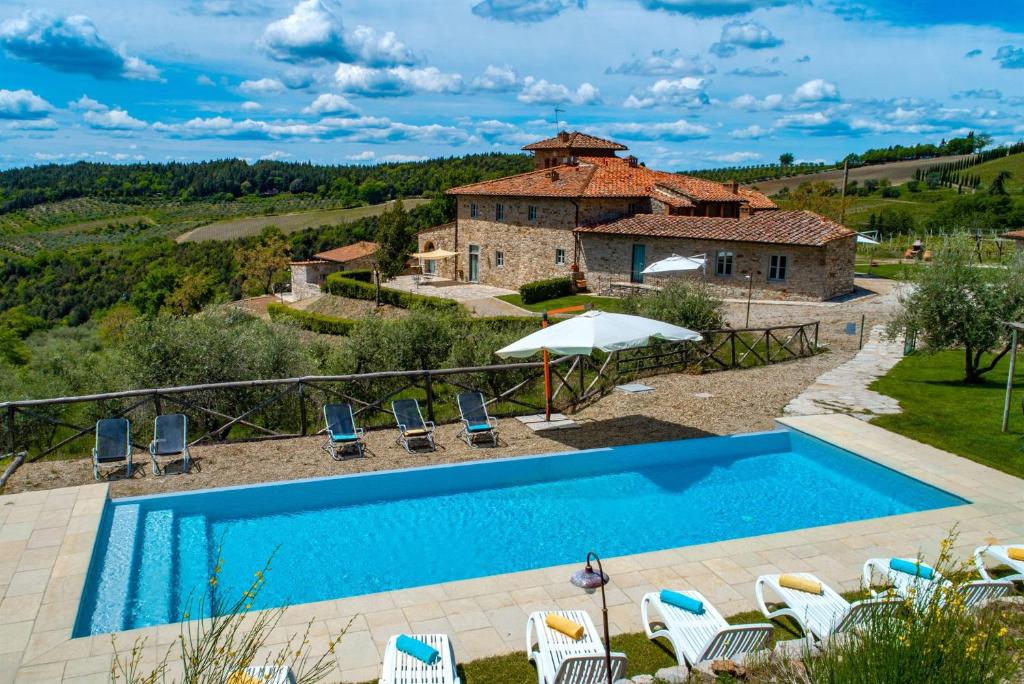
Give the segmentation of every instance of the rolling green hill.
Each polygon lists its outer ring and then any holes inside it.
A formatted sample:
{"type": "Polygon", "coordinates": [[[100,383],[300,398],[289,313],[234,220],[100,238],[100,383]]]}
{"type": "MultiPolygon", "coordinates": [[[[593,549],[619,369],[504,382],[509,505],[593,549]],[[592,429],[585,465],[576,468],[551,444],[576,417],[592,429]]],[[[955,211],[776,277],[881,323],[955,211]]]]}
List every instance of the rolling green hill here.
{"type": "Polygon", "coordinates": [[[981,176],[983,187],[987,187],[1000,171],[1008,171],[1013,175],[1006,183],[1006,190],[1013,195],[1019,195],[1024,194],[1024,154],[1017,154],[987,162],[972,168],[970,172],[981,176]]]}

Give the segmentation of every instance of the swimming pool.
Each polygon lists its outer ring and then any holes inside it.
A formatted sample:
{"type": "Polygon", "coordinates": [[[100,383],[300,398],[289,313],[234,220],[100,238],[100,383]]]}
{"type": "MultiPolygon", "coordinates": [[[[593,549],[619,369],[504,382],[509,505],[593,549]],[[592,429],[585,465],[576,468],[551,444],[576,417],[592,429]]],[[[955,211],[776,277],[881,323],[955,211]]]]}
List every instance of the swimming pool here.
{"type": "Polygon", "coordinates": [[[219,599],[235,600],[273,554],[272,566],[254,609],[324,600],[575,562],[591,549],[610,557],[952,506],[970,502],[797,431],[780,431],[677,441],[157,496],[121,499],[107,503],[75,627],[75,637],[178,621],[188,608],[189,598],[206,590],[217,559],[223,560],[214,592],[219,599]]]}

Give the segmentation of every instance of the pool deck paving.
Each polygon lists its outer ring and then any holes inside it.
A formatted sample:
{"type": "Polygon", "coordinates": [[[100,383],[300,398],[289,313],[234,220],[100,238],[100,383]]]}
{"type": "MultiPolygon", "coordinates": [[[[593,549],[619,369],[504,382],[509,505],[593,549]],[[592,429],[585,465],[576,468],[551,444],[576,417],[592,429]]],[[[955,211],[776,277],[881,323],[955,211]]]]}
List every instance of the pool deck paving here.
{"type": "MultiPolygon", "coordinates": [[[[868,557],[923,554],[933,560],[942,540],[955,525],[960,536],[954,552],[965,560],[977,545],[1024,540],[1024,500],[1020,479],[892,433],[844,414],[779,418],[781,424],[828,441],[969,500],[967,505],[606,559],[604,566],[611,578],[607,591],[612,633],[641,631],[639,603],[643,594],[663,588],[697,588],[726,615],[754,609],[754,578],[763,573],[811,571],[839,590],[858,589],[862,564],[868,557]]],[[[109,634],[73,639],[71,633],[108,489],[106,483],[0,496],[0,682],[108,682],[113,646],[109,634]]],[[[444,632],[451,636],[459,662],[523,649],[527,614],[554,609],[586,609],[600,621],[599,595],[588,595],[568,583],[574,564],[289,607],[268,641],[266,654],[273,653],[312,619],[311,646],[313,655],[326,651],[328,640],[352,621],[335,654],[337,669],[327,681],[361,682],[378,678],[384,645],[389,636],[401,632],[444,632]]],[[[118,651],[127,654],[136,638],[146,637],[142,663],[152,665],[180,633],[178,624],[129,631],[117,634],[118,651]]],[[[580,539],[581,563],[588,541],[580,539]]]]}

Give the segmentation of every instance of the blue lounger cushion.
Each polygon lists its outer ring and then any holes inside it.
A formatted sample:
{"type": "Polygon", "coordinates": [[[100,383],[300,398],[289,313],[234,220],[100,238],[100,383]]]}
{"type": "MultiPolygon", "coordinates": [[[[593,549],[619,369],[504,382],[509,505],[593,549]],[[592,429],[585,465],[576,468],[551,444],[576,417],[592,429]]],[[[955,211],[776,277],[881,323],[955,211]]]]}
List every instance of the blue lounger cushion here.
{"type": "Polygon", "coordinates": [[[660,597],[661,602],[687,611],[699,615],[703,614],[705,611],[702,601],[693,598],[681,593],[669,590],[661,590],[660,597]]]}
{"type": "Polygon", "coordinates": [[[477,424],[468,426],[468,432],[478,432],[489,431],[493,428],[488,424],[484,423],[485,424],[477,424]]]}
{"type": "Polygon", "coordinates": [[[892,558],[889,562],[889,566],[892,570],[919,577],[930,581],[934,576],[934,571],[930,566],[914,561],[909,561],[898,558],[892,558]]]}
{"type": "Polygon", "coordinates": [[[428,665],[434,665],[439,659],[440,655],[438,651],[426,643],[403,634],[398,636],[396,640],[396,648],[400,651],[409,655],[423,662],[428,665]]]}

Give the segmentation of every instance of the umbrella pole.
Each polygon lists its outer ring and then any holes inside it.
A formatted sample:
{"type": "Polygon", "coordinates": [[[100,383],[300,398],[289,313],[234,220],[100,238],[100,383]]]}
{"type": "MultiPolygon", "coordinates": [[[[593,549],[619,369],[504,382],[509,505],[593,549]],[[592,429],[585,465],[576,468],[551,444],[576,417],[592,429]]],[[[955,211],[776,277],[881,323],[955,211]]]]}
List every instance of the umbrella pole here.
{"type": "MultiPolygon", "coordinates": [[[[551,417],[551,407],[552,397],[551,386],[550,363],[549,353],[547,349],[543,349],[543,356],[544,381],[545,397],[545,421],[550,423],[551,417]]],[[[542,329],[548,327],[548,313],[545,311],[542,316],[542,329]]]]}

